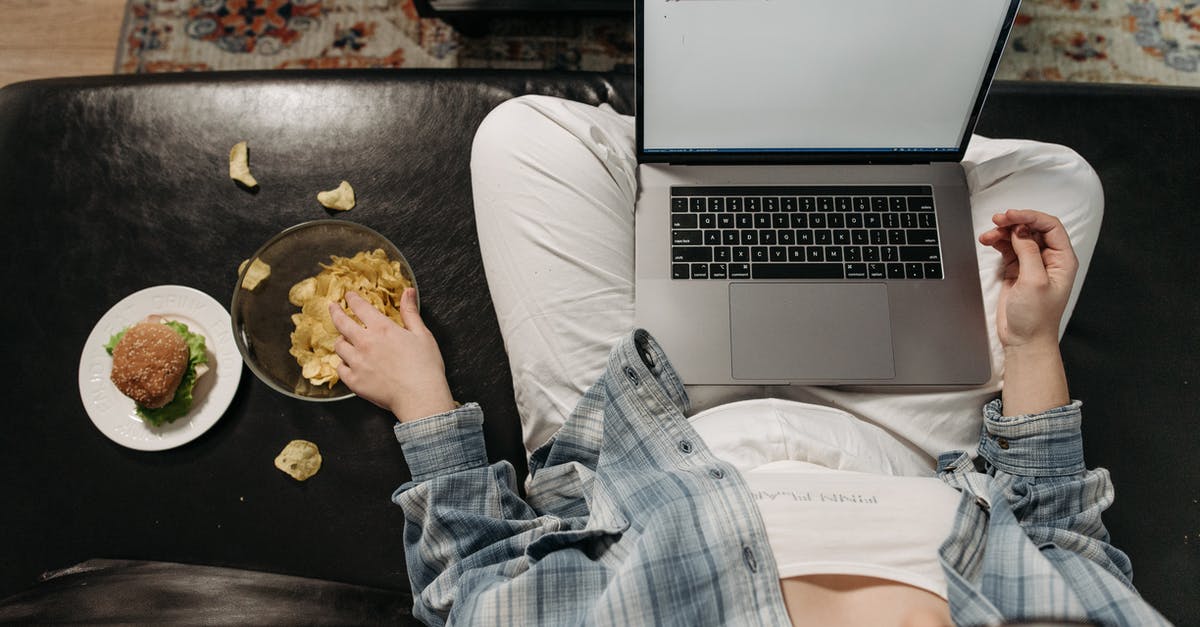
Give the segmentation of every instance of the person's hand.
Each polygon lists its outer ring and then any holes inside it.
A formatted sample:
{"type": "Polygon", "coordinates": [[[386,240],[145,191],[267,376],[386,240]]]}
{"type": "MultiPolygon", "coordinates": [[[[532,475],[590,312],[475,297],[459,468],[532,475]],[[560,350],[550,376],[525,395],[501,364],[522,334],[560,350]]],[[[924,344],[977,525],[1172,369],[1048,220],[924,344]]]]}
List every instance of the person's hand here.
{"type": "Polygon", "coordinates": [[[362,326],[345,313],[336,302],[329,305],[333,323],[342,336],[333,348],[344,363],[338,368],[338,375],[353,392],[379,406],[392,411],[401,422],[408,422],[454,409],[457,405],[453,399],[445,375],[444,363],[435,339],[423,323],[416,306],[415,291],[409,287],[403,292],[399,309],[405,326],[400,326],[377,310],[356,292],[347,292],[346,299],[349,307],[361,321],[362,326]]]}
{"type": "Polygon", "coordinates": [[[1078,266],[1078,262],[1065,229],[1057,218],[1041,212],[1029,210],[1010,210],[994,215],[992,219],[997,227],[982,234],[979,239],[982,244],[993,247],[1003,255],[1004,274],[997,314],[998,337],[1005,348],[1010,349],[1030,345],[1057,346],[1059,325],[1069,297],[1078,266]]]}

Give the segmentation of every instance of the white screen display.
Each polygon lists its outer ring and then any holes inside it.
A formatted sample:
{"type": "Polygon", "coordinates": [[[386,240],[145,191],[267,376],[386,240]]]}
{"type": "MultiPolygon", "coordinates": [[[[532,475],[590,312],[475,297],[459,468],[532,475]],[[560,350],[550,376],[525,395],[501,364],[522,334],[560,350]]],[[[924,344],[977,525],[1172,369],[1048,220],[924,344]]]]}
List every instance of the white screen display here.
{"type": "Polygon", "coordinates": [[[644,0],[642,88],[643,141],[646,152],[705,151],[957,151],[1011,0],[644,0]]]}

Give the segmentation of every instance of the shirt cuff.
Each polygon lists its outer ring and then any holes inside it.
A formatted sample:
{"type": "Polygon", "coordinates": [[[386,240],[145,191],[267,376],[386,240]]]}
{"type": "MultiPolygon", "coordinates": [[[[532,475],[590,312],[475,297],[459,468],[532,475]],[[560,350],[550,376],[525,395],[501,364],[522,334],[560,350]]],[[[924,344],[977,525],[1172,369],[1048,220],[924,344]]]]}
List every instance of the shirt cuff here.
{"type": "Polygon", "coordinates": [[[1069,404],[1038,413],[1007,417],[1002,415],[1002,401],[996,398],[984,406],[984,423],[978,452],[993,466],[1007,473],[1021,476],[1042,477],[1071,475],[1085,471],[1081,431],[1081,402],[1076,400],[1069,404]]]}
{"type": "Polygon", "coordinates": [[[406,423],[397,423],[393,429],[400,444],[414,482],[422,482],[440,475],[487,466],[486,447],[482,428],[483,414],[478,403],[469,403],[453,410],[406,423]]]}

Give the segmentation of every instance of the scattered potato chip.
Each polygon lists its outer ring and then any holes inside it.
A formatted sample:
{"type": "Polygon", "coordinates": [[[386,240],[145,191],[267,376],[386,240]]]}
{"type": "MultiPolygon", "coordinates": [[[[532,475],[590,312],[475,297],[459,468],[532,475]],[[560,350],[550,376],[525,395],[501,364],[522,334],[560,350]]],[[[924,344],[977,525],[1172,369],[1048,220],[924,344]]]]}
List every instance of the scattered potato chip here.
{"type": "Polygon", "coordinates": [[[313,476],[320,470],[322,459],[318,448],[314,443],[304,440],[291,440],[274,460],[275,467],[299,481],[304,481],[313,476]]]}
{"type": "Polygon", "coordinates": [[[320,204],[327,208],[342,211],[346,211],[352,209],[355,205],[354,190],[348,182],[343,180],[337,188],[333,190],[318,192],[317,199],[320,204]]]}
{"type": "Polygon", "coordinates": [[[264,262],[260,258],[256,258],[252,261],[246,260],[241,263],[238,270],[239,274],[245,269],[245,273],[241,284],[241,288],[252,291],[264,280],[270,276],[271,270],[270,265],[264,262]],[[246,269],[247,264],[250,268],[246,269]]]}
{"type": "Polygon", "coordinates": [[[371,251],[360,251],[352,257],[331,256],[331,264],[320,264],[323,269],[319,274],[302,280],[291,287],[288,294],[289,302],[302,310],[290,317],[295,328],[290,336],[292,345],[289,352],[297,361],[304,379],[315,386],[328,385],[331,389],[339,380],[337,369],[342,362],[333,347],[340,335],[333,324],[328,305],[335,301],[353,320],[359,320],[346,303],[345,296],[348,291],[355,291],[386,316],[403,326],[399,308],[401,296],[405,288],[413,286],[403,272],[399,261],[389,260],[382,248],[371,251]]]}
{"type": "Polygon", "coordinates": [[[250,172],[248,164],[248,150],[246,141],[242,141],[234,145],[230,151],[229,158],[229,175],[232,179],[241,183],[249,188],[257,187],[258,183],[250,172]]]}

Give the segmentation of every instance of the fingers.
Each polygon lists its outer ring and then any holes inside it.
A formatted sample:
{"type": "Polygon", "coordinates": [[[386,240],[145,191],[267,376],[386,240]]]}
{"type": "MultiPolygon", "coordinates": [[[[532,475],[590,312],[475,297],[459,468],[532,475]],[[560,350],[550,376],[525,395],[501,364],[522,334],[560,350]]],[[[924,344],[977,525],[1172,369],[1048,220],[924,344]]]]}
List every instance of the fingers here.
{"type": "Polygon", "coordinates": [[[425,326],[420,316],[417,305],[416,292],[414,288],[406,288],[402,294],[399,310],[405,327],[412,331],[425,330],[425,326]]]}
{"type": "MultiPolygon", "coordinates": [[[[342,361],[342,367],[352,368],[359,363],[359,350],[349,341],[344,337],[337,340],[334,345],[334,351],[342,361]]],[[[340,369],[339,367],[339,376],[341,376],[340,369]]]]}
{"type": "Polygon", "coordinates": [[[334,326],[341,335],[352,343],[358,343],[361,339],[365,330],[360,324],[348,316],[336,302],[329,303],[329,309],[334,326]]]}
{"type": "Polygon", "coordinates": [[[1041,248],[1028,226],[1024,225],[1019,225],[1013,228],[1012,237],[1010,241],[1012,251],[1014,252],[1019,263],[1019,272],[1018,281],[1042,284],[1048,281],[1047,272],[1041,254],[1041,248]]]}
{"type": "Polygon", "coordinates": [[[1063,224],[1058,218],[1042,212],[1031,210],[1011,209],[1005,212],[994,214],[993,221],[998,227],[1003,228],[1024,225],[1040,235],[1045,244],[1049,248],[1062,251],[1072,250],[1070,239],[1063,224]]]}
{"type": "Polygon", "coordinates": [[[348,291],[345,296],[347,303],[351,309],[368,328],[375,326],[386,324],[391,324],[391,320],[389,319],[358,293],[353,291],[348,291]]]}

